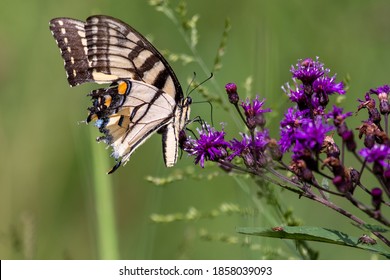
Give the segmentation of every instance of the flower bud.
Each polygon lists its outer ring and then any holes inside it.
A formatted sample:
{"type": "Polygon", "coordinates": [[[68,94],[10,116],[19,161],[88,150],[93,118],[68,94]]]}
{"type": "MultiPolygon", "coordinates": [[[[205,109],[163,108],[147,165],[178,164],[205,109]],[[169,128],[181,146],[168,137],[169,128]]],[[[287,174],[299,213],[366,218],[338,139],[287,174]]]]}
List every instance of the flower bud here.
{"type": "Polygon", "coordinates": [[[237,92],[237,87],[235,83],[229,83],[225,85],[225,88],[228,95],[229,102],[234,105],[238,103],[239,99],[239,96],[237,92]]]}
{"type": "Polygon", "coordinates": [[[379,188],[373,188],[371,191],[372,201],[372,205],[373,205],[375,210],[378,211],[380,208],[382,200],[382,190],[379,188]]]}

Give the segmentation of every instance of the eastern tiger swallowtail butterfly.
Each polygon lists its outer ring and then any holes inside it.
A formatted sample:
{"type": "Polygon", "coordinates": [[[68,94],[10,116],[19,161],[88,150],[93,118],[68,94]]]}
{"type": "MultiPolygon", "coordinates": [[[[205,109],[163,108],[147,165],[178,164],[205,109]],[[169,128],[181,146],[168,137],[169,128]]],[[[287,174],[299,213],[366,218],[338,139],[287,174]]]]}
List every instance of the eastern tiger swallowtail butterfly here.
{"type": "Polygon", "coordinates": [[[111,83],[109,87],[93,90],[90,94],[93,104],[89,109],[89,115],[86,122],[96,121],[95,124],[104,135],[96,139],[106,143],[114,148],[112,155],[117,162],[109,173],[114,172],[121,164],[125,164],[135,150],[155,132],[162,133],[163,154],[166,167],[171,167],[176,163],[178,155],[179,132],[184,129],[189,119],[191,99],[184,96],[181,86],[174,72],[166,60],[154,46],[142,35],[133,28],[120,20],[107,16],[90,16],[85,22],[68,18],[55,18],[50,21],[50,29],[60,49],[64,62],[68,82],[72,87],[86,82],[105,83],[111,83]]]}

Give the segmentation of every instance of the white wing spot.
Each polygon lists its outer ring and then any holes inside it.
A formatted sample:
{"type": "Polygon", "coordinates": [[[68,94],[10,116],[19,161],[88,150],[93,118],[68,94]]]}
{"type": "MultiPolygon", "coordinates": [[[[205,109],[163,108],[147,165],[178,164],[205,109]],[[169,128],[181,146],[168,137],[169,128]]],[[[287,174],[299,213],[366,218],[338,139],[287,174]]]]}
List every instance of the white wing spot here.
{"type": "Polygon", "coordinates": [[[86,38],[82,38],[81,41],[81,42],[83,46],[87,46],[87,42],[86,38]]]}
{"type": "Polygon", "coordinates": [[[74,57],[69,58],[71,59],[71,64],[74,64],[74,62],[75,64],[74,57]]]}
{"type": "Polygon", "coordinates": [[[85,31],[81,31],[81,30],[77,32],[78,34],[81,38],[85,38],[85,31]]]}
{"type": "Polygon", "coordinates": [[[68,52],[71,53],[71,47],[68,46],[67,49],[68,52]]]}
{"type": "Polygon", "coordinates": [[[94,70],[92,74],[94,81],[98,83],[100,80],[100,82],[113,81],[119,78],[117,77],[119,76],[106,74],[99,72],[95,71],[94,70]]]}
{"type": "Polygon", "coordinates": [[[63,26],[64,22],[61,20],[59,20],[58,23],[60,26],[63,26]]]}
{"type": "Polygon", "coordinates": [[[67,44],[68,44],[68,38],[66,37],[64,37],[64,43],[67,44]]]}
{"type": "Polygon", "coordinates": [[[61,28],[61,32],[62,34],[66,34],[66,32],[65,28],[61,28]]]}
{"type": "Polygon", "coordinates": [[[73,69],[73,76],[76,77],[77,75],[77,73],[75,69],[73,69]]]}

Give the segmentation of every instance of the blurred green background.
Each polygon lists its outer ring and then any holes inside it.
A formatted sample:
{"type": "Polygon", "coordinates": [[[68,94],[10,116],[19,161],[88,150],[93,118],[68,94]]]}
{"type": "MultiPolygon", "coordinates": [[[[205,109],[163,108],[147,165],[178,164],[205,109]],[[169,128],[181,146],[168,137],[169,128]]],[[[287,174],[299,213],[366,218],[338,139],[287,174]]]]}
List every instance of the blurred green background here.
{"type": "MultiPolygon", "coordinates": [[[[63,16],[84,19],[93,14],[107,14],[121,19],[152,39],[157,48],[177,53],[188,53],[188,49],[177,29],[167,17],[158,12],[145,1],[87,1],[73,0],[63,1],[4,1],[0,13],[0,152],[0,259],[97,259],[111,256],[103,253],[97,212],[105,209],[96,199],[95,184],[98,176],[111,182],[107,196],[108,203],[113,200],[115,215],[117,249],[113,249],[113,255],[123,259],[253,259],[268,258],[271,250],[279,250],[285,258],[294,257],[294,243],[262,238],[246,238],[235,233],[235,226],[279,225],[270,223],[270,208],[262,201],[256,201],[256,188],[246,180],[242,186],[233,178],[221,172],[211,180],[184,179],[165,186],[156,186],[145,180],[148,175],[162,177],[191,168],[192,160],[185,155],[173,169],[166,169],[163,163],[160,136],[154,136],[135,152],[129,163],[110,176],[104,174],[115,163],[109,156],[110,151],[93,140],[98,134],[97,128],[78,122],[85,119],[90,101],[85,95],[97,85],[85,85],[69,89],[59,51],[49,30],[48,23],[51,18],[63,16]],[[152,214],[186,213],[192,206],[205,213],[217,208],[223,203],[230,203],[245,208],[259,210],[255,215],[221,215],[215,218],[157,224],[149,219],[152,214]],[[105,160],[101,165],[94,165],[101,155],[105,160]],[[206,230],[208,238],[200,238],[206,230]]],[[[222,34],[225,18],[230,17],[232,26],[222,70],[216,73],[215,80],[220,89],[212,94],[222,96],[225,83],[233,81],[242,86],[247,77],[253,76],[252,97],[256,94],[266,97],[268,107],[280,111],[269,125],[274,137],[278,135],[277,124],[289,102],[279,87],[290,80],[290,66],[300,58],[318,56],[341,79],[349,75],[351,79],[348,102],[343,103],[348,111],[356,111],[356,98],[362,98],[367,90],[389,82],[390,48],[390,2],[386,0],[370,1],[318,1],[302,0],[280,1],[187,1],[189,14],[199,14],[198,31],[200,35],[198,49],[199,55],[211,70],[222,34]]],[[[361,234],[348,220],[313,202],[283,192],[281,196],[284,203],[306,224],[343,230],[353,235],[361,234]]],[[[373,255],[355,249],[312,243],[312,248],[320,250],[320,259],[370,259],[373,255]]],[[[187,79],[196,70],[199,81],[209,76],[195,64],[171,63],[184,88],[188,85],[187,79]]],[[[219,106],[214,105],[214,123],[225,122],[227,133],[237,133],[237,121],[219,106]]],[[[193,105],[192,117],[199,115],[208,120],[210,113],[209,105],[193,105]]],[[[219,170],[210,166],[206,170],[194,166],[195,174],[205,177],[219,170]]],[[[191,95],[196,102],[203,100],[196,92],[191,95]]],[[[247,94],[242,90],[242,99],[247,94]]]]}

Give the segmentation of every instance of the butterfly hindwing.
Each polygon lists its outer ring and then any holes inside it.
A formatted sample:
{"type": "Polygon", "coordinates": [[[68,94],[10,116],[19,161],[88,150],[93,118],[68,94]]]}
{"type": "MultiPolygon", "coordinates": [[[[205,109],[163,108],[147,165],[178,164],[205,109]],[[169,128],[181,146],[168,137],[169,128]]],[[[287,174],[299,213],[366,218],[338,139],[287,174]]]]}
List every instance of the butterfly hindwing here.
{"type": "Polygon", "coordinates": [[[134,150],[151,136],[157,130],[173,121],[172,115],[175,109],[176,104],[171,96],[151,85],[138,81],[121,81],[107,89],[102,89],[95,91],[91,94],[93,100],[94,106],[89,108],[90,112],[89,121],[96,120],[96,125],[105,136],[99,138],[99,141],[103,141],[112,146],[114,151],[112,155],[117,160],[122,159],[123,163],[127,161],[134,150]],[[128,87],[125,96],[121,97],[122,93],[119,88],[124,86],[128,87]]]}
{"type": "Polygon", "coordinates": [[[112,146],[114,156],[118,162],[114,169],[127,161],[134,150],[157,131],[162,132],[164,160],[167,166],[172,166],[176,163],[178,151],[178,132],[183,129],[189,119],[189,101],[183,97],[182,90],[177,78],[169,64],[156,48],[142,35],[124,22],[108,16],[91,16],[85,22],[68,18],[56,18],[50,21],[50,29],[60,49],[64,62],[69,84],[73,86],[88,82],[105,83],[112,83],[109,87],[95,90],[90,93],[94,105],[89,108],[90,113],[86,122],[96,121],[96,125],[104,135],[98,139],[112,146]]]}

